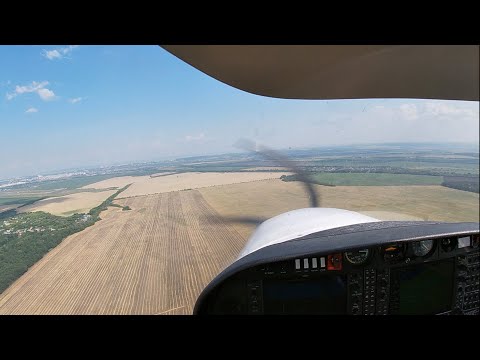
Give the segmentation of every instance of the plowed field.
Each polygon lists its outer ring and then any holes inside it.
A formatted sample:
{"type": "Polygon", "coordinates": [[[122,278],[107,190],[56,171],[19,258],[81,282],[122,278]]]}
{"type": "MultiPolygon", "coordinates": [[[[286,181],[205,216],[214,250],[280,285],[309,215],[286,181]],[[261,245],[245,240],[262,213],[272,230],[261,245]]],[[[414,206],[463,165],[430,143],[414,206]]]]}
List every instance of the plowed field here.
{"type": "Polygon", "coordinates": [[[7,289],[0,297],[0,314],[191,314],[198,295],[211,279],[236,258],[245,243],[245,239],[223,221],[197,190],[191,190],[125,199],[116,202],[122,205],[128,205],[133,210],[123,211],[119,208],[111,208],[101,215],[103,219],[93,226],[67,238],[7,289]]]}

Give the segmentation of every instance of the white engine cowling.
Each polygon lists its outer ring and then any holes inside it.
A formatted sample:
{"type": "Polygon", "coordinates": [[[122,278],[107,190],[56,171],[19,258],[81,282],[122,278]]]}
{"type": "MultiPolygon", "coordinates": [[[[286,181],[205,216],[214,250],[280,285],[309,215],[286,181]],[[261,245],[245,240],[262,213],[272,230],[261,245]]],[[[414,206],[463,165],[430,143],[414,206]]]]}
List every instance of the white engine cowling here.
{"type": "Polygon", "coordinates": [[[333,208],[305,208],[291,211],[278,215],[262,223],[251,236],[238,258],[241,258],[261,248],[305,236],[317,232],[345,226],[363,223],[376,222],[380,220],[352,211],[333,208]]]}

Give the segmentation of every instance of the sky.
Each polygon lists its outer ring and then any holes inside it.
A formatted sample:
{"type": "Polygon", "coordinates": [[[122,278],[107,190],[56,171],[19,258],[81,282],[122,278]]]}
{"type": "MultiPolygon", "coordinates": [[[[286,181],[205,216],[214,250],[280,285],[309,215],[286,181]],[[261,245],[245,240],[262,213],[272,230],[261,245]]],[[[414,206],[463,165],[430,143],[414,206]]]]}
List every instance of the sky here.
{"type": "Polygon", "coordinates": [[[49,173],[56,170],[166,159],[185,156],[207,155],[240,151],[232,146],[239,138],[247,138],[274,148],[291,148],[370,143],[405,142],[458,142],[479,143],[479,102],[403,99],[311,100],[294,100],[276,99],[250,94],[224,84],[204,74],[157,46],[91,46],[59,45],[55,46],[0,46],[0,179],[49,173]]]}

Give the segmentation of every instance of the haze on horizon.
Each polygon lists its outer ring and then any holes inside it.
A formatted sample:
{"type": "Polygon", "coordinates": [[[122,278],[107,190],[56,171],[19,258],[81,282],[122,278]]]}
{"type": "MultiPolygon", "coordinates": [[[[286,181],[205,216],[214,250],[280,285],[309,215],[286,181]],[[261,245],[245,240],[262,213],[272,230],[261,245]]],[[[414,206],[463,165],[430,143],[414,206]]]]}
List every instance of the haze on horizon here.
{"type": "Polygon", "coordinates": [[[178,59],[158,46],[64,46],[0,46],[0,179],[31,175],[56,170],[158,160],[186,156],[219,154],[239,151],[232,145],[240,138],[248,138],[274,148],[312,147],[368,143],[411,142],[451,142],[479,144],[479,102],[403,99],[327,100],[294,100],[274,99],[250,94],[231,87],[211,78],[178,59]]]}

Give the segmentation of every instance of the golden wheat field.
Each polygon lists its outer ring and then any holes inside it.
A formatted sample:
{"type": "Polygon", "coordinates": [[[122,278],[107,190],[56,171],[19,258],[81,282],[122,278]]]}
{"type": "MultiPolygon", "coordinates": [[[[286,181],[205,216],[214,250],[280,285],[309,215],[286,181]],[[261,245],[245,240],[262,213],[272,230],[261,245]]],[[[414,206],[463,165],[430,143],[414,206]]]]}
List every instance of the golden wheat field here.
{"type": "Polygon", "coordinates": [[[81,189],[106,189],[115,187],[116,188],[121,188],[136,181],[141,181],[145,180],[149,178],[149,176],[122,176],[120,177],[116,177],[94,183],[81,187],[81,189]]]}
{"type": "MultiPolygon", "coordinates": [[[[454,221],[479,221],[479,194],[457,190],[439,186],[338,186],[334,187],[314,185],[322,207],[340,208],[359,212],[375,217],[381,220],[423,220],[454,221]]],[[[280,180],[266,180],[262,181],[201,189],[199,190],[210,205],[214,207],[224,217],[253,216],[268,218],[290,210],[309,207],[309,200],[303,187],[300,182],[284,182],[280,180]]],[[[255,227],[251,224],[245,225],[232,222],[233,227],[244,236],[249,236],[255,227]]]]}
{"type": "Polygon", "coordinates": [[[235,259],[245,243],[245,239],[223,221],[197,190],[191,190],[131,198],[118,201],[120,205],[128,205],[133,209],[125,212],[118,208],[111,208],[101,215],[103,219],[91,227],[69,237],[37,263],[0,295],[0,314],[191,314],[197,296],[210,280],[235,259]]]}
{"type": "Polygon", "coordinates": [[[120,198],[145,195],[168,192],[189,189],[193,189],[223,185],[249,182],[268,179],[278,179],[280,176],[289,173],[269,172],[247,172],[215,173],[183,173],[159,177],[151,178],[133,183],[130,187],[120,194],[120,198]]]}
{"type": "Polygon", "coordinates": [[[103,189],[113,187],[122,187],[128,184],[132,184],[129,188],[120,194],[119,198],[147,195],[175,191],[238,183],[248,182],[269,179],[277,179],[289,172],[240,172],[218,173],[213,172],[201,173],[188,172],[175,174],[158,176],[128,176],[109,179],[85,186],[84,188],[103,189]]]}
{"type": "Polygon", "coordinates": [[[33,204],[18,208],[17,211],[19,213],[39,211],[42,211],[61,216],[68,216],[77,213],[87,213],[90,209],[99,205],[110,196],[114,194],[115,190],[106,190],[108,191],[94,192],[81,192],[58,197],[53,197],[38,201],[33,204]]]}

